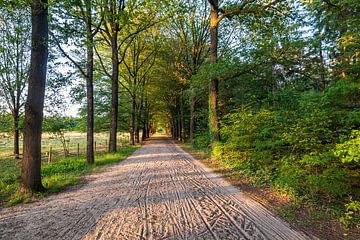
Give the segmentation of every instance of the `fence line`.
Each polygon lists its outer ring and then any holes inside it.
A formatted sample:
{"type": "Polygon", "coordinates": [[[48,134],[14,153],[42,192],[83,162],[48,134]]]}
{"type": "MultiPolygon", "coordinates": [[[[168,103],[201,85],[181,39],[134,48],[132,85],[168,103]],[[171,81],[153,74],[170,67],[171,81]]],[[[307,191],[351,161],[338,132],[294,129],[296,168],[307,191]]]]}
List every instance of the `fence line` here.
{"type": "MultiPolygon", "coordinates": [[[[79,138],[74,138],[73,141],[69,140],[65,142],[65,150],[63,145],[59,139],[51,139],[49,144],[49,141],[42,141],[42,146],[41,153],[43,161],[49,163],[53,162],[55,156],[78,156],[85,155],[86,151],[86,140],[84,141],[78,142],[79,138]]],[[[13,148],[11,139],[7,144],[0,145],[0,159],[5,158],[3,159],[8,159],[9,157],[13,157],[13,148]]],[[[108,143],[109,143],[107,139],[97,139],[94,142],[94,154],[100,153],[104,153],[108,151],[108,143]]],[[[129,143],[129,136],[120,134],[117,140],[117,145],[122,146],[129,143]]],[[[22,140],[20,140],[20,159],[22,156],[22,140]]]]}

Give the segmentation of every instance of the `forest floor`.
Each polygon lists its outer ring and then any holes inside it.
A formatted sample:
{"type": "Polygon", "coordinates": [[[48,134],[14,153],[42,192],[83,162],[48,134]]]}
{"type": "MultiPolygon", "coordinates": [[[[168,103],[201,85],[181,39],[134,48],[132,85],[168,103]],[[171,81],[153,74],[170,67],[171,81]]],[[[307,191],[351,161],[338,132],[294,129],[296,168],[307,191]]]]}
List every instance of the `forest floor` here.
{"type": "Polygon", "coordinates": [[[292,228],[261,205],[235,188],[195,159],[170,140],[163,137],[155,137],[134,152],[130,157],[118,164],[106,169],[100,173],[88,175],[85,184],[69,189],[65,192],[31,203],[4,209],[0,209],[0,239],[292,239],[310,239],[310,237],[292,228]]]}

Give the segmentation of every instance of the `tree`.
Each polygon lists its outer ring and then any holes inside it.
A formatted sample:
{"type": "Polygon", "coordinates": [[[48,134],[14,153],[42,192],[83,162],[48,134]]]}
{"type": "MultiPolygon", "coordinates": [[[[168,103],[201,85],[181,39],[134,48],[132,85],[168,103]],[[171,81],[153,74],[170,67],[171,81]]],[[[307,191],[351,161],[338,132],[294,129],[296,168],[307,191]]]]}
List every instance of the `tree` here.
{"type": "Polygon", "coordinates": [[[123,67],[120,72],[120,76],[123,78],[124,82],[119,82],[126,90],[129,94],[131,98],[131,108],[130,131],[130,141],[132,145],[139,141],[138,129],[139,121],[139,115],[138,111],[141,105],[138,102],[142,97],[144,93],[144,87],[146,83],[146,78],[154,64],[156,59],[157,48],[156,43],[156,36],[148,36],[144,34],[140,34],[135,37],[130,46],[128,53],[126,53],[122,66],[123,67]]]}
{"type": "Polygon", "coordinates": [[[116,140],[118,124],[118,111],[119,105],[118,101],[119,97],[119,67],[123,62],[128,50],[132,45],[132,43],[138,35],[150,29],[150,28],[163,20],[161,14],[156,7],[159,7],[157,1],[150,2],[140,1],[128,1],[125,5],[125,1],[120,0],[120,1],[113,0],[105,5],[105,15],[103,24],[100,30],[98,47],[95,50],[105,75],[111,79],[111,87],[112,95],[110,116],[111,116],[110,130],[109,151],[112,152],[116,151],[116,140]],[[106,55],[97,50],[103,50],[104,45],[111,50],[111,73],[107,70],[107,66],[106,55]]]}
{"type": "MultiPolygon", "coordinates": [[[[182,73],[183,77],[189,80],[197,73],[200,67],[208,56],[209,50],[208,43],[209,31],[208,29],[209,23],[207,15],[208,5],[201,4],[197,1],[188,1],[186,8],[189,10],[181,17],[175,21],[175,30],[182,46],[179,50],[179,54],[182,55],[183,66],[182,73]]],[[[199,100],[200,96],[196,96],[197,89],[191,87],[191,82],[188,90],[190,101],[189,138],[191,142],[193,142],[195,126],[195,110],[196,102],[199,100]]]]}
{"type": "Polygon", "coordinates": [[[119,66],[120,62],[119,57],[119,50],[118,41],[119,33],[121,29],[120,24],[121,15],[124,10],[125,6],[125,1],[123,0],[118,1],[114,0],[111,0],[105,9],[105,17],[102,32],[107,36],[102,40],[105,40],[111,48],[112,73],[111,74],[111,111],[110,115],[111,119],[110,126],[109,149],[109,152],[116,152],[117,148],[117,135],[118,127],[119,89],[119,66]]]}
{"type": "MultiPolygon", "coordinates": [[[[269,3],[265,5],[259,4],[255,1],[245,1],[239,4],[230,4],[222,8],[220,8],[218,0],[208,0],[211,6],[210,15],[210,64],[216,64],[218,56],[218,26],[222,19],[227,18],[231,18],[238,15],[245,14],[256,14],[261,13],[265,10],[272,7],[283,0],[274,0],[269,3]]],[[[212,142],[216,142],[220,140],[220,133],[218,111],[218,99],[219,79],[213,78],[210,83],[209,106],[209,123],[211,139],[212,142]]]]}
{"type": "Polygon", "coordinates": [[[57,114],[49,117],[46,117],[43,122],[43,131],[47,132],[51,134],[56,138],[60,140],[61,143],[63,148],[64,156],[68,156],[69,152],[69,146],[67,143],[71,140],[67,140],[65,136],[66,131],[67,131],[71,130],[74,124],[74,123],[73,119],[63,117],[57,114]]]}
{"type": "Polygon", "coordinates": [[[13,120],[13,124],[12,128],[14,141],[14,154],[15,158],[19,158],[19,141],[20,129],[19,122],[22,111],[24,105],[25,91],[28,76],[30,51],[28,50],[30,45],[30,24],[28,14],[26,10],[18,8],[20,6],[4,6],[0,11],[0,63],[0,98],[4,99],[7,106],[7,110],[11,113],[13,120]]]}
{"type": "Polygon", "coordinates": [[[33,0],[31,5],[32,25],[32,43],[30,67],[28,82],[28,89],[27,100],[25,106],[24,141],[23,160],[21,179],[21,190],[25,192],[42,191],[44,188],[41,181],[41,139],[44,101],[48,53],[48,0],[33,0]]]}
{"type": "MultiPolygon", "coordinates": [[[[94,38],[100,29],[104,16],[104,12],[103,8],[104,2],[103,0],[96,1],[84,0],[75,0],[65,4],[65,15],[71,14],[76,23],[80,21],[81,25],[85,30],[73,29],[76,33],[80,32],[80,36],[83,40],[86,50],[86,63],[85,70],[82,64],[76,61],[74,57],[73,57],[64,50],[58,37],[52,34],[59,49],[65,57],[71,61],[81,73],[82,76],[86,79],[87,105],[87,137],[86,158],[88,164],[94,164],[94,91],[93,87],[94,69],[94,38]]],[[[62,31],[66,37],[69,33],[69,29],[65,28],[70,26],[66,23],[64,28],[58,30],[62,31]]]]}

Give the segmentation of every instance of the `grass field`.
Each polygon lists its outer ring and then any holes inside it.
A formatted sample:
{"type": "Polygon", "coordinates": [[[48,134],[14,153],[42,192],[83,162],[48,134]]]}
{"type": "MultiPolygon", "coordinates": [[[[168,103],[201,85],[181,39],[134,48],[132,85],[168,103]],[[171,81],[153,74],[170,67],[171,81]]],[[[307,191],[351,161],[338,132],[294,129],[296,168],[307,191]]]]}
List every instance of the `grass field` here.
{"type": "MultiPolygon", "coordinates": [[[[86,133],[74,132],[65,133],[66,144],[69,151],[68,155],[78,155],[78,146],[79,148],[79,155],[84,154],[86,149],[86,133]]],[[[42,139],[42,154],[44,159],[47,159],[48,154],[50,147],[52,151],[53,155],[64,155],[64,150],[63,145],[59,137],[49,134],[43,134],[42,139]]],[[[0,160],[9,159],[13,154],[13,140],[12,136],[4,133],[0,133],[0,160]]],[[[96,133],[94,137],[96,145],[96,151],[99,152],[105,151],[107,149],[109,133],[96,133]]],[[[129,143],[129,137],[128,133],[118,133],[118,143],[120,146],[129,143]]],[[[22,153],[22,149],[23,145],[22,139],[20,139],[20,154],[22,153]]]]}
{"type": "Polygon", "coordinates": [[[48,194],[61,191],[67,186],[78,184],[83,175],[93,171],[104,165],[110,165],[118,162],[124,159],[132,153],[138,146],[133,146],[127,145],[128,136],[124,134],[119,137],[119,143],[118,152],[113,154],[106,153],[107,149],[107,134],[96,134],[95,138],[97,142],[97,149],[95,159],[95,164],[91,166],[87,164],[84,156],[85,150],[86,135],[81,133],[69,133],[65,136],[69,138],[70,151],[65,157],[60,139],[55,139],[50,136],[45,135],[43,142],[43,150],[42,173],[42,181],[47,191],[36,196],[27,196],[18,192],[21,169],[21,159],[14,159],[12,155],[12,147],[7,145],[12,145],[12,140],[7,137],[1,138],[0,157],[0,207],[9,206],[19,203],[30,201],[34,198],[41,197],[48,194]],[[51,163],[48,163],[47,149],[50,144],[52,146],[54,155],[51,163]],[[78,143],[81,151],[78,156],[77,149],[78,143]]]}

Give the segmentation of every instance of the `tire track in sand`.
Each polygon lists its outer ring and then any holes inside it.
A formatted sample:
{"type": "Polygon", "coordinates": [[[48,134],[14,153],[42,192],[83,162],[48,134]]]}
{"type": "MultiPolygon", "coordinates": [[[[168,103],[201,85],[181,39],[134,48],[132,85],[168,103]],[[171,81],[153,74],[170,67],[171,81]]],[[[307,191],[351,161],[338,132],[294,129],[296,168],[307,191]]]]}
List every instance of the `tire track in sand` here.
{"type": "Polygon", "coordinates": [[[293,229],[286,223],[274,216],[260,204],[247,197],[238,190],[230,186],[215,174],[194,159],[170,140],[163,138],[154,138],[125,160],[101,173],[87,177],[89,181],[85,185],[31,204],[0,210],[0,239],[180,239],[247,239],[252,240],[281,239],[298,240],[311,238],[293,229]]]}

